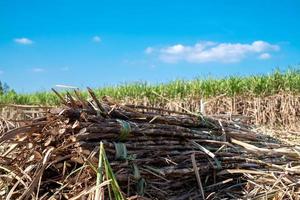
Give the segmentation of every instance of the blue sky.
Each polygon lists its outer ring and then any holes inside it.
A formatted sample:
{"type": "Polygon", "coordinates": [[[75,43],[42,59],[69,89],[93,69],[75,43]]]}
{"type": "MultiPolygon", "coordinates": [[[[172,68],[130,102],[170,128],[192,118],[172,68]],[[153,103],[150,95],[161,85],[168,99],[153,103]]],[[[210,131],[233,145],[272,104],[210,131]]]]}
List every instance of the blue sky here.
{"type": "Polygon", "coordinates": [[[28,92],[46,90],[58,84],[71,85],[81,87],[90,86],[95,87],[137,81],[147,81],[151,83],[165,82],[178,78],[191,79],[195,77],[211,75],[218,77],[230,75],[242,75],[266,73],[270,72],[275,68],[285,69],[290,66],[299,66],[300,60],[300,1],[260,0],[243,1],[237,0],[184,1],[174,0],[170,1],[162,0],[94,1],[54,0],[49,1],[29,0],[24,1],[12,0],[0,0],[0,80],[6,82],[13,88],[19,92],[28,92]]]}

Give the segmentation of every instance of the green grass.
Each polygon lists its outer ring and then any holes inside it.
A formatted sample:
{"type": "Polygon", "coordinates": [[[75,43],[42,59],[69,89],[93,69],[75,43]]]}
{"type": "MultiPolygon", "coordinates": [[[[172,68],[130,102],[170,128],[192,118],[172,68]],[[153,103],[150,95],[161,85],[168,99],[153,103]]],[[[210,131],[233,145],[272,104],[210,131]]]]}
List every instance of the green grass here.
{"type": "MultiPolygon", "coordinates": [[[[135,99],[140,99],[147,97],[150,101],[154,101],[158,98],[152,91],[161,94],[170,99],[190,97],[211,97],[225,94],[229,96],[240,95],[248,95],[263,96],[275,94],[279,92],[290,92],[300,94],[300,70],[292,69],[283,72],[277,70],[267,75],[256,75],[244,77],[240,76],[232,76],[220,79],[212,78],[200,79],[200,78],[188,81],[186,80],[177,80],[164,84],[158,84],[152,85],[142,82],[99,88],[93,89],[98,97],[107,95],[117,99],[121,99],[128,97],[135,99]]],[[[40,105],[55,105],[59,104],[58,98],[51,92],[38,92],[30,94],[17,94],[13,92],[8,93],[0,96],[0,103],[26,104],[29,105],[33,104],[40,105]]],[[[85,98],[88,96],[86,91],[81,92],[85,98]]]]}

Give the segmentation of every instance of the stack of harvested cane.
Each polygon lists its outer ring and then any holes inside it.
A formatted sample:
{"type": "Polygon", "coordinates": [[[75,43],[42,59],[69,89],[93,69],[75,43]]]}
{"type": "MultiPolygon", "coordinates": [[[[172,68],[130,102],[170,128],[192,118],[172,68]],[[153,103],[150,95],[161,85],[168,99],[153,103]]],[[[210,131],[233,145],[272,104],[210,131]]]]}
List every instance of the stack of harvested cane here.
{"type": "Polygon", "coordinates": [[[120,105],[106,97],[100,101],[95,97],[93,90],[88,89],[92,99],[88,101],[82,99],[79,92],[75,90],[74,97],[67,94],[67,100],[58,94],[65,105],[61,108],[51,110],[46,117],[39,118],[29,121],[26,126],[11,130],[3,134],[0,138],[0,143],[3,149],[0,156],[0,198],[7,199],[123,199],[237,199],[299,199],[300,191],[300,148],[275,143],[252,131],[246,126],[239,125],[224,121],[204,117],[199,114],[174,112],[157,108],[120,105]]]}

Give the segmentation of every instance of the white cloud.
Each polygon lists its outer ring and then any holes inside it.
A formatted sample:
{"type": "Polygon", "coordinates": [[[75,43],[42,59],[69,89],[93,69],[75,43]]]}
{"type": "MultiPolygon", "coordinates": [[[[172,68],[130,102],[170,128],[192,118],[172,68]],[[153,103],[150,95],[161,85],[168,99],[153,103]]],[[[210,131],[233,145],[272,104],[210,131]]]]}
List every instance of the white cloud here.
{"type": "Polygon", "coordinates": [[[152,47],[147,47],[145,50],[146,55],[147,54],[150,54],[154,52],[154,48],[152,47]]]}
{"type": "Polygon", "coordinates": [[[95,36],[92,38],[93,42],[100,43],[102,41],[101,37],[97,36],[95,36]]]}
{"type": "Polygon", "coordinates": [[[25,45],[29,45],[33,43],[33,41],[27,38],[15,38],[14,41],[15,42],[19,44],[25,45]]]}
{"type": "Polygon", "coordinates": [[[175,45],[162,48],[157,51],[159,59],[160,59],[164,62],[171,63],[176,63],[180,61],[183,61],[191,63],[219,62],[227,63],[230,62],[238,62],[250,55],[264,55],[261,57],[266,57],[270,58],[270,54],[266,52],[275,51],[279,51],[280,49],[279,45],[274,45],[264,41],[255,41],[249,44],[237,43],[217,43],[209,41],[206,41],[197,43],[192,46],[180,44],[175,45]]]}
{"type": "Polygon", "coordinates": [[[258,58],[264,60],[272,58],[270,57],[272,56],[268,53],[262,53],[264,54],[260,54],[258,58]]]}
{"type": "Polygon", "coordinates": [[[168,47],[164,49],[162,49],[162,52],[168,54],[180,54],[184,52],[184,51],[188,51],[190,47],[186,47],[180,44],[176,44],[176,45],[169,47],[168,47]]]}
{"type": "Polygon", "coordinates": [[[32,71],[36,73],[44,72],[46,70],[42,68],[33,68],[32,71]]]}
{"type": "Polygon", "coordinates": [[[0,70],[0,75],[5,73],[4,72],[4,71],[0,70]]]}

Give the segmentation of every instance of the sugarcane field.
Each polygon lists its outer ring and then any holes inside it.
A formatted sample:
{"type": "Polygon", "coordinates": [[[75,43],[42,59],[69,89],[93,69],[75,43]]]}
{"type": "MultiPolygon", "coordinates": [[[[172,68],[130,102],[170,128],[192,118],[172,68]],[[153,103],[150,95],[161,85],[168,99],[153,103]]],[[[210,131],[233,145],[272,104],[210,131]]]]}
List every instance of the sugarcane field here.
{"type": "Polygon", "coordinates": [[[175,0],[154,1],[146,0],[109,1],[99,0],[74,1],[70,0],[18,1],[0,0],[0,200],[300,200],[300,6],[300,1],[252,0],[185,1],[175,0]]]}
{"type": "Polygon", "coordinates": [[[98,96],[91,88],[81,91],[75,88],[59,94],[54,88],[52,92],[59,104],[53,105],[26,105],[8,104],[2,106],[1,131],[0,143],[1,147],[1,198],[6,199],[177,199],[299,199],[300,169],[299,161],[300,151],[299,140],[300,94],[283,91],[263,97],[242,95],[232,96],[225,94],[203,100],[195,97],[186,97],[185,101],[172,99],[152,89],[152,94],[157,98],[129,99],[115,99],[107,95],[98,96]]]}

